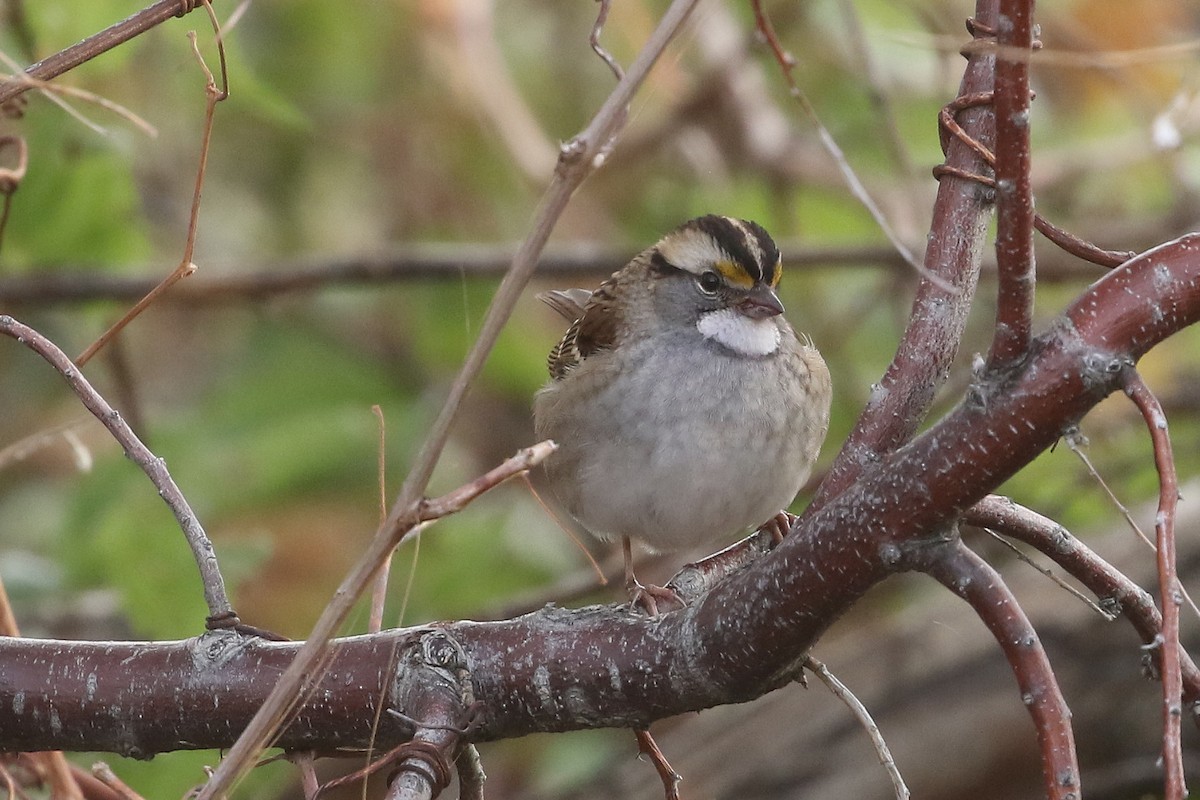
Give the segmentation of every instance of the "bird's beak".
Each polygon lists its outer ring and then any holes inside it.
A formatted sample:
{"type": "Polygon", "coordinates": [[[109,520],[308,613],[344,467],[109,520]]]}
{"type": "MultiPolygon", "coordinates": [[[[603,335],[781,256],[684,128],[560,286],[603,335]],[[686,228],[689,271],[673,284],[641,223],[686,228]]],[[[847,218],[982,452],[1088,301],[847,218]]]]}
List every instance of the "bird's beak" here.
{"type": "Polygon", "coordinates": [[[749,292],[746,298],[736,305],[738,312],[752,319],[764,319],[784,313],[784,306],[772,288],[764,284],[756,284],[749,292]]]}

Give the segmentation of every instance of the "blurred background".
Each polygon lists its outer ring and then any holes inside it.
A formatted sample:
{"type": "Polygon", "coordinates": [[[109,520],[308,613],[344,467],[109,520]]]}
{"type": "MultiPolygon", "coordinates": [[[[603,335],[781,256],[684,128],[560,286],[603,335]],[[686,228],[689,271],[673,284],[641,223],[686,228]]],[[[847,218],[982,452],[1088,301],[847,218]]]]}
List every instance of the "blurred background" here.
{"type": "MultiPolygon", "coordinates": [[[[613,76],[587,43],[599,4],[586,0],[428,0],[384,3],[257,0],[227,34],[230,98],[218,105],[194,259],[200,271],[148,309],[85,372],[170,469],[213,538],[243,620],[301,639],[375,528],[380,514],[378,404],[386,421],[386,496],[392,498],[478,327],[508,255],[527,230],[562,143],[582,128],[613,87],[613,76]]],[[[821,465],[828,465],[889,359],[907,316],[915,279],[847,187],[754,30],[749,4],[705,0],[631,106],[628,126],[608,163],[581,188],[556,229],[541,272],[514,315],[463,409],[430,491],[448,491],[533,441],[529,407],[563,323],[533,295],[546,287],[593,286],[680,221],[709,211],[754,219],[772,231],[786,255],[782,294],[790,320],[823,350],[835,380],[835,410],[821,465]]],[[[93,102],[68,97],[73,113],[32,92],[0,130],[28,142],[29,172],[13,198],[0,249],[0,306],[77,355],[134,302],[138,283],[167,276],[183,254],[205,110],[204,80],[185,33],[195,29],[209,65],[218,60],[201,10],[89,62],[58,81],[121,105],[155,128],[156,136],[93,102]]],[[[77,638],[184,638],[201,632],[205,612],[190,552],[153,488],[47,366],[15,342],[0,343],[0,572],[25,635],[77,638]]],[[[1200,10],[1172,0],[1060,0],[1038,4],[1043,49],[1034,60],[1034,184],[1040,213],[1103,247],[1139,250],[1200,227],[1200,10]]],[[[1034,737],[1006,667],[979,623],[927,580],[895,579],[871,594],[815,652],[873,708],[917,796],[1014,797],[1037,792],[1039,767],[1034,737]]],[[[899,236],[920,254],[937,185],[929,170],[941,160],[935,114],[956,95],[971,4],[933,0],[764,2],[797,65],[796,79],[899,236]]],[[[619,587],[600,588],[583,555],[515,481],[432,528],[396,556],[385,625],[508,615],[552,601],[574,604],[623,600],[619,587]]],[[[682,773],[687,798],[891,797],[891,787],[851,717],[817,685],[661,724],[660,745],[682,773]]],[[[1049,639],[1077,720],[1089,797],[1154,796],[1158,687],[1140,679],[1137,640],[1118,622],[1101,638],[1083,605],[981,535],[970,539],[1015,581],[1049,639]]],[[[484,745],[489,797],[655,797],[662,791],[627,731],[597,731],[484,745]]],[[[1145,579],[1152,561],[1078,457],[1061,445],[1004,487],[1015,498],[1094,540],[1119,567],[1145,579]]],[[[23,67],[138,10],[130,0],[0,0],[0,51],[23,67]]],[[[1120,396],[1105,402],[1082,423],[1089,457],[1144,528],[1152,531],[1156,477],[1143,422],[1120,396]]],[[[1141,368],[1166,405],[1183,478],[1200,467],[1200,339],[1190,330],[1150,353],[1141,368]]],[[[174,753],[145,764],[104,756],[145,797],[180,797],[218,753],[174,753]]],[[[1042,327],[1103,270],[1075,262],[1039,239],[1038,321],[1042,327]]],[[[662,0],[615,2],[601,40],[619,62],[629,64],[667,4],[662,0]]],[[[961,357],[940,407],[949,408],[969,379],[969,358],[989,345],[994,283],[985,277],[961,357]]],[[[245,797],[299,797],[294,768],[279,763],[256,771],[242,792],[245,797]]],[[[662,582],[695,553],[648,561],[640,575],[662,582]]],[[[1180,525],[1181,558],[1197,574],[1196,529],[1180,525]]],[[[611,568],[614,554],[593,543],[592,552],[611,568]]],[[[215,0],[222,20],[239,5],[215,0]]],[[[365,630],[365,608],[346,631],[365,630]]],[[[1186,739],[1194,773],[1197,737],[1186,739]]]]}

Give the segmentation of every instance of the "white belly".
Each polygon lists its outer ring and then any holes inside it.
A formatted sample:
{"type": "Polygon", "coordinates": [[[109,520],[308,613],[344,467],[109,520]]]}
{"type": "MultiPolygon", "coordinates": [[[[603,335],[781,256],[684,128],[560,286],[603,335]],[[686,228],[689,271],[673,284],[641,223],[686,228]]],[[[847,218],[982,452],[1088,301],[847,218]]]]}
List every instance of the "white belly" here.
{"type": "MultiPolygon", "coordinates": [[[[553,417],[555,425],[539,421],[539,435],[556,439],[560,448],[545,464],[557,501],[595,536],[607,539],[631,536],[655,549],[670,550],[728,540],[764,522],[792,501],[809,472],[825,421],[825,409],[802,410],[788,400],[796,394],[784,381],[764,386],[760,373],[747,358],[717,358],[710,352],[703,354],[705,379],[699,370],[650,352],[641,364],[645,379],[615,382],[599,374],[591,391],[579,391],[581,380],[557,413],[544,413],[563,398],[561,386],[551,385],[538,396],[539,418],[553,417]],[[608,423],[617,416],[627,421],[619,429],[608,423]]],[[[801,381],[807,377],[796,373],[788,378],[801,381]]]]}

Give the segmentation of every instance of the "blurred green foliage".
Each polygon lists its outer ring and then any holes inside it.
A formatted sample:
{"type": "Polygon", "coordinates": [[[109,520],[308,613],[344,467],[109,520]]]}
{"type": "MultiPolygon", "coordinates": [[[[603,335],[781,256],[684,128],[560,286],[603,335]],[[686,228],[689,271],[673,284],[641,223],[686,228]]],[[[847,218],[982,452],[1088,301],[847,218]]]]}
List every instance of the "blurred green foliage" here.
{"type": "MultiPolygon", "coordinates": [[[[371,252],[418,242],[509,243],[524,235],[559,144],[583,126],[613,85],[610,73],[586,46],[596,4],[555,2],[351,4],[298,0],[253,5],[228,37],[231,97],[218,107],[195,260],[206,276],[238,275],[291,258],[371,252]]],[[[377,403],[387,420],[386,493],[391,498],[479,325],[496,282],[463,274],[460,278],[192,306],[166,298],[85,371],[164,459],[213,536],[243,618],[302,637],[379,520],[377,403]]],[[[631,107],[630,126],[608,165],[579,192],[556,232],[557,239],[642,247],[688,216],[715,211],[759,219],[781,239],[831,246],[881,243],[878,227],[847,190],[764,49],[754,43],[748,7],[711,5],[700,13],[631,107]],[[717,33],[734,37],[745,60],[712,57],[709,44],[717,33]],[[748,76],[753,88],[730,94],[722,75],[748,76]],[[736,118],[738,98],[752,105],[746,119],[736,118]]],[[[108,132],[95,133],[35,94],[21,119],[0,119],[0,132],[26,138],[31,160],[0,247],[0,280],[14,276],[167,274],[182,253],[204,111],[203,79],[183,32],[196,29],[209,66],[217,61],[204,15],[164,25],[60,79],[129,108],[159,130],[155,139],[93,103],[70,102],[108,132]]],[[[173,520],[147,481],[93,422],[76,424],[77,447],[58,436],[24,460],[0,464],[0,570],[30,634],[170,638],[198,634],[204,614],[194,565],[173,520]]],[[[878,82],[869,83],[842,4],[769,4],[786,45],[799,56],[797,79],[902,236],[919,245],[928,226],[938,149],[934,116],[958,82],[965,4],[856,2],[878,82]],[[909,164],[898,163],[887,143],[892,123],[909,164]]],[[[1108,245],[1139,247],[1179,234],[1199,182],[1194,129],[1178,152],[1155,151],[1141,120],[1167,107],[1181,80],[1167,62],[1113,79],[1079,70],[1039,70],[1034,122],[1039,206],[1061,224],[1108,245]]],[[[585,566],[581,557],[518,486],[509,486],[425,533],[411,594],[406,587],[413,547],[406,546],[394,568],[388,619],[394,621],[406,596],[405,622],[485,614],[585,566]]],[[[791,319],[822,347],[832,367],[838,400],[822,464],[831,460],[889,359],[907,313],[914,278],[866,263],[787,275],[783,290],[791,319]]],[[[561,323],[531,300],[521,304],[476,385],[433,485],[443,492],[532,441],[527,408],[561,323]]],[[[10,342],[0,349],[0,448],[84,415],[47,367],[10,342]]],[[[1113,524],[1117,516],[1072,454],[1061,446],[1009,483],[1011,495],[1076,529],[1113,524]]],[[[1093,457],[1120,496],[1134,506],[1155,495],[1155,478],[1141,421],[1118,399],[1083,422],[1093,457]]],[[[26,39],[44,56],[129,14],[130,2],[25,2],[26,30],[0,25],[0,48],[19,59],[26,39]]],[[[1168,400],[1181,470],[1195,474],[1200,431],[1195,418],[1196,336],[1189,333],[1147,360],[1146,372],[1168,400]]],[[[76,354],[124,311],[125,303],[10,305],[0,304],[76,354]]],[[[590,773],[615,744],[610,736],[556,740],[552,754],[519,767],[556,790],[590,773]]],[[[148,797],[180,796],[215,754],[186,754],[116,768],[148,797]]],[[[621,62],[633,57],[665,2],[616,3],[603,40],[621,62]]],[[[973,352],[986,350],[992,317],[987,281],[943,409],[962,391],[973,352]]],[[[1088,19],[1087,3],[1044,11],[1044,39],[1088,19]]],[[[1045,322],[1082,288],[1082,281],[1042,288],[1038,310],[1045,322]]],[[[282,791],[295,773],[276,767],[253,777],[243,796],[282,791]]],[[[620,264],[604,264],[581,281],[591,285],[620,264]]]]}

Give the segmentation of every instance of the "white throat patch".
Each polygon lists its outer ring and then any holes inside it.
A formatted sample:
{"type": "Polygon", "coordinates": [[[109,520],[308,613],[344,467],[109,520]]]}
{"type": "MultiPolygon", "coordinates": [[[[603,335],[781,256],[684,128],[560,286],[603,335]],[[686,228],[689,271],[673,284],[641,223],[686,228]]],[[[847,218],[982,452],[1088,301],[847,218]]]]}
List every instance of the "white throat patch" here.
{"type": "Polygon", "coordinates": [[[759,357],[768,355],[776,351],[779,345],[781,333],[773,318],[752,319],[731,308],[726,308],[702,314],[696,326],[698,331],[706,338],[712,339],[739,354],[744,356],[759,357]]]}

